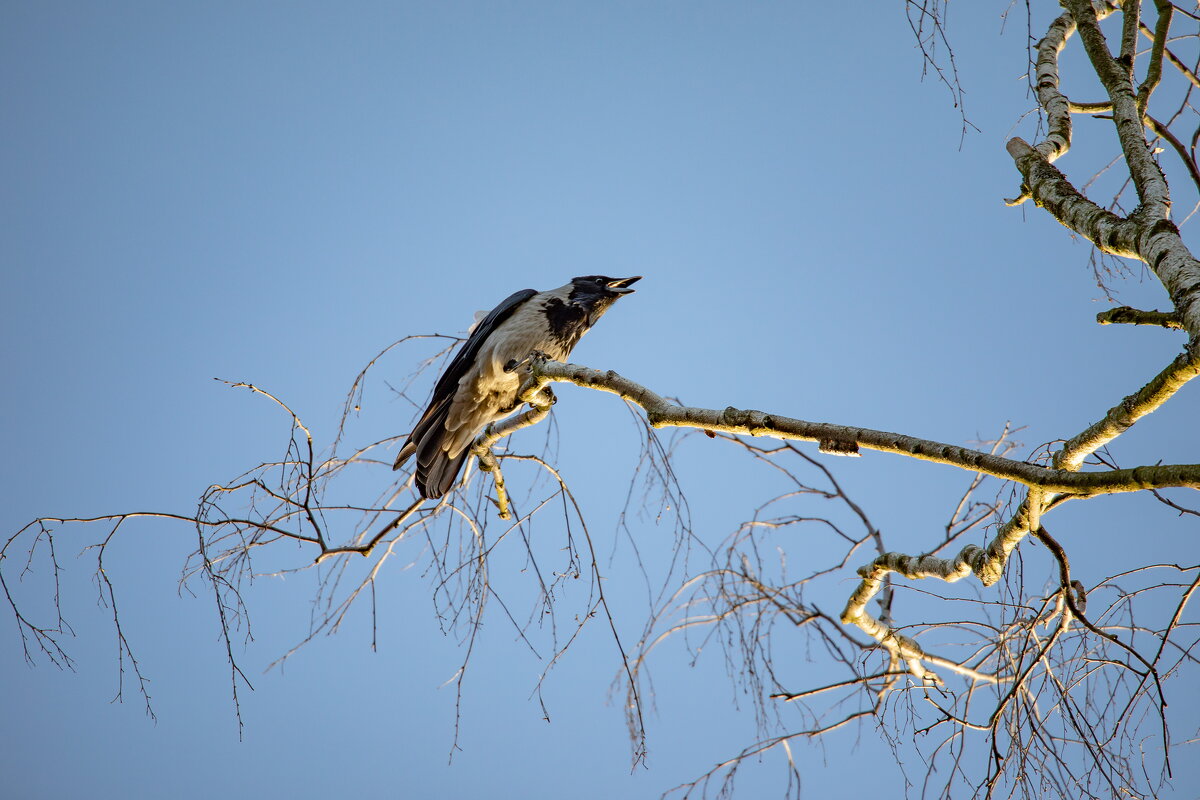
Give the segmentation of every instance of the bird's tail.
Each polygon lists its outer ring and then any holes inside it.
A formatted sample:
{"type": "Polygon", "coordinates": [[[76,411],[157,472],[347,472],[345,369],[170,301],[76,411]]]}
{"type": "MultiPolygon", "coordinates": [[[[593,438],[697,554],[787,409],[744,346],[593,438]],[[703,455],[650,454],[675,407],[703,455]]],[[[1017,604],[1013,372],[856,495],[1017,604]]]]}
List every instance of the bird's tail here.
{"type": "Polygon", "coordinates": [[[418,452],[417,485],[423,497],[433,499],[440,498],[450,490],[456,481],[465,461],[470,454],[469,449],[465,449],[452,459],[445,450],[438,448],[429,454],[428,461],[422,459],[424,452],[418,452]]]}
{"type": "Polygon", "coordinates": [[[400,470],[405,461],[414,453],[416,452],[417,446],[410,436],[402,448],[394,462],[392,469],[396,471],[400,470]]]}
{"type": "Polygon", "coordinates": [[[421,418],[403,446],[394,463],[393,470],[399,470],[412,455],[417,454],[417,461],[415,482],[423,498],[431,499],[443,497],[453,485],[469,453],[469,449],[464,449],[452,458],[443,446],[448,435],[445,425],[452,398],[448,398],[431,406],[421,418]]]}
{"type": "Polygon", "coordinates": [[[430,405],[426,410],[408,437],[393,465],[393,470],[399,470],[406,461],[431,439],[437,439],[439,446],[444,432],[444,425],[449,409],[449,397],[439,402],[430,405]]]}

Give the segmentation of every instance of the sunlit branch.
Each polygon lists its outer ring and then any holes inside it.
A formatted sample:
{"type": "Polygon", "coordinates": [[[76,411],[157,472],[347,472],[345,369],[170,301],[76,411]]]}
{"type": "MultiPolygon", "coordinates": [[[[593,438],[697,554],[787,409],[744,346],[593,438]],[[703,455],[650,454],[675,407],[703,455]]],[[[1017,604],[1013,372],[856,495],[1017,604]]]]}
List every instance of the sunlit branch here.
{"type": "Polygon", "coordinates": [[[1149,223],[1166,219],[1169,212],[1170,198],[1165,178],[1152,156],[1143,132],[1142,117],[1132,80],[1133,68],[1133,42],[1137,33],[1137,13],[1140,3],[1126,3],[1123,7],[1125,22],[1122,43],[1122,57],[1113,58],[1099,23],[1102,17],[1090,0],[1064,0],[1064,5],[1074,18],[1079,36],[1093,68],[1113,103],[1113,114],[1118,139],[1140,201],[1140,210],[1149,223]]]}
{"type": "MultiPolygon", "coordinates": [[[[842,616],[844,622],[856,625],[882,642],[895,632],[865,611],[867,604],[879,590],[883,578],[892,571],[911,579],[936,578],[952,583],[974,573],[985,587],[992,585],[1001,577],[1012,551],[1031,530],[1037,530],[1046,504],[1056,502],[1057,497],[1045,497],[1046,487],[1031,485],[1027,496],[1013,516],[1003,524],[986,548],[967,544],[953,560],[929,555],[912,556],[900,553],[888,553],[859,569],[862,581],[849,600],[842,616]]],[[[1104,418],[1064,444],[1054,457],[1053,463],[1064,469],[1077,470],[1085,458],[1126,431],[1141,418],[1157,409],[1185,384],[1200,373],[1200,355],[1188,349],[1140,390],[1112,408],[1104,418]]]]}
{"type": "Polygon", "coordinates": [[[577,365],[538,360],[534,362],[532,378],[528,382],[524,393],[539,391],[547,382],[558,381],[613,393],[641,407],[653,428],[682,427],[745,435],[817,442],[828,440],[854,444],[860,447],[958,467],[1053,492],[1084,496],[1137,491],[1150,488],[1179,487],[1200,488],[1200,465],[1159,465],[1086,473],[1044,467],[959,446],[893,433],[857,427],[806,421],[758,411],[729,408],[721,410],[677,405],[648,389],[612,371],[601,371],[577,365]]]}
{"type": "Polygon", "coordinates": [[[496,423],[489,424],[473,443],[471,452],[479,459],[481,471],[487,472],[492,475],[497,495],[496,501],[500,518],[506,520],[510,518],[509,501],[503,475],[497,460],[490,448],[501,439],[510,436],[520,430],[537,424],[547,416],[555,400],[552,394],[539,392],[522,398],[531,405],[527,410],[496,423]]]}
{"type": "MultiPolygon", "coordinates": [[[[1102,252],[1142,260],[1154,271],[1169,294],[1184,327],[1193,338],[1200,338],[1200,265],[1183,242],[1175,225],[1169,221],[1170,195],[1164,176],[1154,159],[1144,136],[1144,111],[1132,82],[1132,62],[1113,58],[1098,22],[1114,8],[1106,3],[1097,8],[1088,0],[1066,0],[1065,4],[1074,21],[1092,65],[1107,93],[1122,151],[1141,203],[1128,220],[1105,210],[1083,196],[1050,162],[1046,153],[1056,151],[1056,143],[1050,140],[1033,147],[1020,138],[1011,138],[1006,148],[1023,177],[1022,194],[1013,203],[1031,198],[1067,227],[1088,239],[1102,252]]],[[[1169,11],[1160,10],[1159,25],[1169,24],[1169,11]]],[[[1147,101],[1153,84],[1142,84],[1147,101]]],[[[1053,75],[1057,77],[1057,51],[1053,75]]]]}
{"type": "Polygon", "coordinates": [[[1163,370],[1137,392],[1128,396],[1108,411],[1104,417],[1065,443],[1054,456],[1053,464],[1061,469],[1076,470],[1082,466],[1084,459],[1125,432],[1139,420],[1158,409],[1187,383],[1200,374],[1200,343],[1194,343],[1178,356],[1163,370]]]}
{"type": "Polygon", "coordinates": [[[1102,325],[1117,324],[1144,325],[1175,329],[1182,329],[1178,315],[1173,312],[1153,311],[1146,311],[1132,308],[1128,306],[1121,306],[1097,314],[1097,323],[1102,325]]]}

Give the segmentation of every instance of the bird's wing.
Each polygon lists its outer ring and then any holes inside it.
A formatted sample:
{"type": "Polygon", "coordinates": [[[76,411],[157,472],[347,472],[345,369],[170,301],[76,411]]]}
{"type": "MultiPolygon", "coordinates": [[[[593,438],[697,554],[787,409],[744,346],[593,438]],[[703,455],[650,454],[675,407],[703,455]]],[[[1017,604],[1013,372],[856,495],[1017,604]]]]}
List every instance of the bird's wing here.
{"type": "Polygon", "coordinates": [[[456,392],[460,380],[472,366],[483,344],[490,335],[524,303],[537,294],[535,289],[523,289],[511,295],[494,308],[483,320],[476,325],[466,342],[452,360],[436,384],[430,406],[430,410],[456,392]]]}
{"type": "Polygon", "coordinates": [[[520,306],[538,293],[532,289],[524,289],[509,296],[473,326],[467,340],[457,353],[438,380],[429,404],[406,441],[393,465],[394,470],[400,469],[404,462],[416,452],[418,459],[416,482],[424,498],[435,498],[443,496],[454,482],[468,453],[465,449],[452,459],[443,448],[447,415],[459,388],[459,383],[473,366],[484,343],[504,321],[511,317],[520,306]]]}

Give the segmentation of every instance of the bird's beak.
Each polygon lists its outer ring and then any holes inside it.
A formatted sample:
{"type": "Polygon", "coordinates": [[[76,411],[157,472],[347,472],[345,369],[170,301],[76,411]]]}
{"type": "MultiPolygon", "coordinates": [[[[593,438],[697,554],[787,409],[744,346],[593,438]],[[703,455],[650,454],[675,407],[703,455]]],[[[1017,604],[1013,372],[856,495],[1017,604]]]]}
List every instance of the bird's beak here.
{"type": "Polygon", "coordinates": [[[606,288],[610,291],[621,295],[635,292],[635,290],[629,287],[634,283],[640,280],[642,276],[635,276],[626,278],[612,280],[606,284],[606,288]]]}

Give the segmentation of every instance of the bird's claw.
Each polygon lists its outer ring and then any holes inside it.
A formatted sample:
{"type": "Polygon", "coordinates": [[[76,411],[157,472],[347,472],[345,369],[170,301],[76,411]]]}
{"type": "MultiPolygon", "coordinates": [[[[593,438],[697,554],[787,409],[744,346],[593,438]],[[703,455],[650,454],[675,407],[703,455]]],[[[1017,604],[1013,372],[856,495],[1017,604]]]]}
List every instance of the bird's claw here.
{"type": "Polygon", "coordinates": [[[510,359],[503,367],[504,372],[509,373],[513,372],[522,367],[533,364],[533,362],[542,362],[555,360],[543,351],[537,350],[533,350],[523,359],[510,359]]]}
{"type": "Polygon", "coordinates": [[[557,397],[550,386],[544,386],[540,393],[545,397],[549,405],[554,406],[557,402],[557,397]]]}

